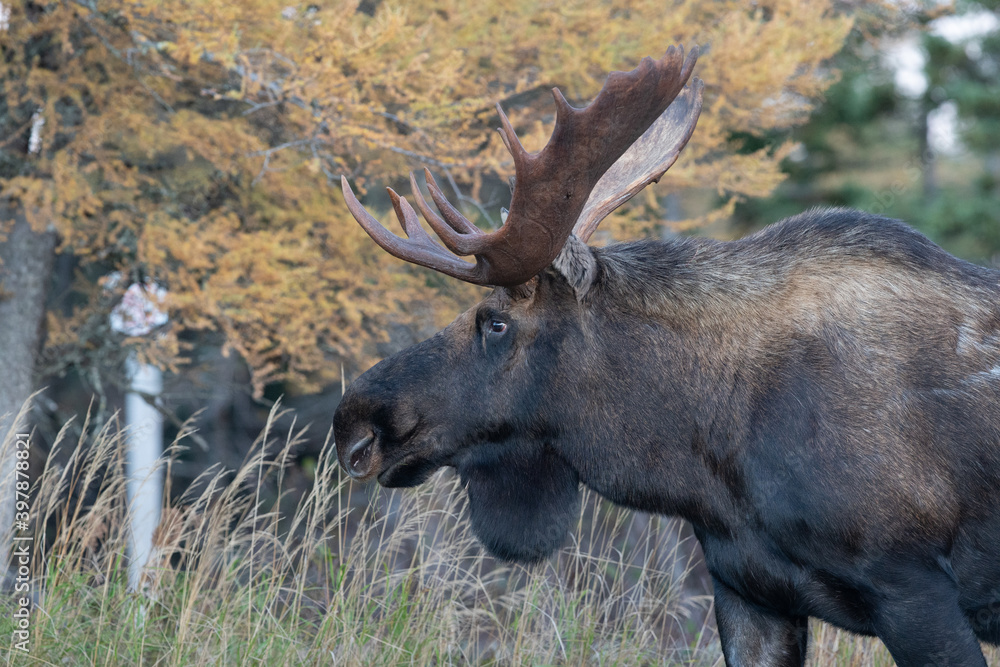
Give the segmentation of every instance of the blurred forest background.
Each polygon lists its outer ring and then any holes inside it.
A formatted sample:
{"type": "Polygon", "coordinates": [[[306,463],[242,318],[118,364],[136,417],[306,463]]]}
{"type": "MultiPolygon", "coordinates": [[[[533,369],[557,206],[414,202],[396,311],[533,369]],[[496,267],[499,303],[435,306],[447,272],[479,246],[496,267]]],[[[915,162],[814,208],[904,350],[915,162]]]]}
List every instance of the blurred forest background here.
{"type": "MultiPolygon", "coordinates": [[[[131,357],[164,369],[165,389],[152,401],[166,419],[166,441],[191,430],[169,467],[170,503],[184,504],[213,469],[229,481],[260,446],[260,435],[279,396],[286,409],[271,423],[275,431],[296,429],[281,485],[259,478],[256,492],[288,510],[314,486],[320,456],[342,388],[374,362],[431,334],[482,296],[482,290],[390,258],[365,236],[344,207],[337,182],[346,173],[370,210],[387,212],[386,185],[405,193],[407,172],[428,165],[469,217],[487,229],[498,225],[513,168],[497,134],[496,102],[503,104],[529,151],[543,146],[555,113],[548,90],[557,85],[578,106],[594,96],[610,69],[630,69],[645,55],[659,56],[671,43],[702,46],[696,74],[706,82],[704,111],[692,141],[669,174],[605,223],[595,241],[694,233],[732,239],[814,206],[849,206],[906,220],[958,256],[984,264],[1000,264],[1000,2],[889,0],[874,3],[843,0],[703,1],[584,0],[464,3],[442,0],[334,2],[155,0],[4,0],[0,5],[0,399],[0,414],[15,413],[33,390],[43,389],[31,406],[32,470],[46,468],[57,435],[82,442],[116,420],[127,388],[126,361],[131,357]],[[113,313],[132,283],[167,290],[159,306],[170,319],[146,335],[130,335],[111,326],[113,313]]],[[[370,504],[382,491],[370,486],[353,490],[356,505],[370,504]]]]}

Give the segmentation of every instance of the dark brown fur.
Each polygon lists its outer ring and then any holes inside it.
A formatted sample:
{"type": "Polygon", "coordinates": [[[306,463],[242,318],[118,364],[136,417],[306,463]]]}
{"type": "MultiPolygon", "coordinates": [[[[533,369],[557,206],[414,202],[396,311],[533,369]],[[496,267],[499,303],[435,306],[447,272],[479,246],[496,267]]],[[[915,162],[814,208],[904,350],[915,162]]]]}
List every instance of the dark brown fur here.
{"type": "Polygon", "coordinates": [[[699,239],[628,243],[595,250],[574,242],[528,289],[497,291],[436,336],[377,365],[351,386],[334,419],[340,459],[353,474],[391,485],[416,484],[441,465],[455,465],[468,484],[474,528],[493,552],[511,559],[538,560],[558,546],[575,509],[577,480],[615,502],[646,511],[680,515],[693,523],[715,583],[718,623],[728,664],[799,665],[805,658],[807,617],[816,616],[851,631],[881,636],[899,665],[985,664],[976,639],[1000,644],[1000,273],[959,261],[901,223],[853,211],[824,210],[797,216],[734,243],[699,239]],[[374,436],[372,448],[351,452],[365,434],[374,436]]]}

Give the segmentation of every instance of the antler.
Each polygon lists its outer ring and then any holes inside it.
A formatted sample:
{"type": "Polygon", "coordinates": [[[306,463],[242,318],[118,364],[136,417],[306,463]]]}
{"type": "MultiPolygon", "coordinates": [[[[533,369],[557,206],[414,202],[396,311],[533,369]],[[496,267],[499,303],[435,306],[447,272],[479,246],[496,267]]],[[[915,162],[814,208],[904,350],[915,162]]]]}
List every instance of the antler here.
{"type": "Polygon", "coordinates": [[[486,235],[450,204],[426,168],[427,187],[441,215],[436,214],[425,202],[411,172],[411,186],[418,208],[448,250],[435,243],[420,226],[413,208],[390,188],[389,195],[408,240],[392,234],[365,211],[343,176],[342,186],[347,205],[358,222],[380,247],[397,257],[472,283],[510,287],[525,283],[552,262],[574,229],[580,238],[586,241],[600,220],[668,169],[692,133],[701,107],[701,84],[698,80],[678,98],[692,71],[699,51],[694,47],[685,60],[682,48],[670,47],[658,62],[645,57],[634,71],[612,73],[595,100],[582,110],[571,107],[558,89],[552,89],[557,108],[556,126],[544,150],[534,154],[525,152],[500,104],[501,136],[514,160],[516,183],[506,223],[498,230],[486,235]],[[475,265],[460,260],[455,255],[475,255],[475,265]]]}
{"type": "Polygon", "coordinates": [[[581,240],[586,242],[604,218],[648,185],[657,181],[673,164],[692,135],[702,108],[703,81],[695,78],[691,86],[683,89],[666,110],[646,131],[607,171],[592,191],[585,207],[573,229],[573,233],[581,240]]]}

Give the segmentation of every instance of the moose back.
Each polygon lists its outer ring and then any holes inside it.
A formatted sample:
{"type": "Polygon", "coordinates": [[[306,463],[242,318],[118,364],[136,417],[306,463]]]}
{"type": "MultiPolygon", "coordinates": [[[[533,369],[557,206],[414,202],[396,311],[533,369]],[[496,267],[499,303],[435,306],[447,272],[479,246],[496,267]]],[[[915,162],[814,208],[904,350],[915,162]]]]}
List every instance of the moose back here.
{"type": "Polygon", "coordinates": [[[578,513],[581,483],[624,507],[684,517],[694,526],[713,579],[718,628],[727,665],[802,665],[806,655],[809,616],[883,640],[899,665],[986,665],[978,641],[1000,644],[1000,272],[959,261],[901,222],[849,210],[814,210],[781,222],[739,241],[723,242],[700,238],[634,242],[593,249],[585,243],[602,218],[668,169],[692,133],[701,108],[702,84],[690,78],[698,52],[671,48],[659,62],[646,58],[632,73],[613,72],[598,97],[585,109],[574,109],[554,90],[558,114],[550,143],[537,155],[525,152],[501,109],[502,136],[514,159],[516,184],[507,221],[500,230],[484,234],[449,204],[428,171],[425,178],[439,214],[428,205],[411,176],[414,202],[445,247],[424,232],[410,203],[389,191],[407,239],[390,233],[365,211],[343,179],[344,196],[354,216],[378,244],[395,256],[495,290],[437,335],[374,366],[349,387],[334,417],[335,436],[341,464],[352,476],[391,486],[417,485],[442,466],[455,466],[467,487],[473,530],[492,553],[509,560],[538,561],[558,548],[578,513]],[[475,255],[473,265],[455,255],[475,255]]]}

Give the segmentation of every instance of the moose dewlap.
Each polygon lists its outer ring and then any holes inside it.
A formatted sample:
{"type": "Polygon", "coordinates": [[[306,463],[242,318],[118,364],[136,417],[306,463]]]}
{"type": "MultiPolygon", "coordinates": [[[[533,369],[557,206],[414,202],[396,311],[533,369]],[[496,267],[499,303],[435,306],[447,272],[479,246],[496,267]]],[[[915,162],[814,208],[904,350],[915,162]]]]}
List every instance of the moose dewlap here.
{"type": "Polygon", "coordinates": [[[959,261],[901,222],[849,210],[812,210],[733,243],[699,239],[635,242],[594,249],[585,243],[603,217],[669,169],[693,131],[701,108],[702,84],[691,76],[698,52],[671,48],[659,62],[646,58],[630,73],[613,72],[597,98],[584,109],[573,109],[556,90],[557,120],[551,139],[537,155],[525,152],[501,109],[502,136],[515,161],[516,185],[508,218],[500,230],[484,234],[450,205],[428,172],[426,184],[440,215],[428,205],[411,177],[415,204],[446,247],[425,234],[410,203],[389,191],[407,239],[388,232],[362,208],[344,179],[344,195],[354,216],[378,244],[395,256],[470,282],[496,287],[492,294],[430,339],[379,363],[350,386],[334,416],[335,435],[340,462],[352,476],[391,486],[417,485],[442,466],[455,466],[467,486],[472,526],[487,548],[502,558],[537,562],[557,549],[578,512],[580,483],[626,507],[683,517],[692,523],[713,577],[719,633],[728,665],[801,665],[805,659],[809,616],[882,639],[899,665],[986,665],[978,641],[1000,644],[1000,272],[959,261]],[[473,265],[455,255],[475,255],[473,265]]]}

